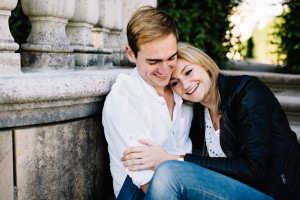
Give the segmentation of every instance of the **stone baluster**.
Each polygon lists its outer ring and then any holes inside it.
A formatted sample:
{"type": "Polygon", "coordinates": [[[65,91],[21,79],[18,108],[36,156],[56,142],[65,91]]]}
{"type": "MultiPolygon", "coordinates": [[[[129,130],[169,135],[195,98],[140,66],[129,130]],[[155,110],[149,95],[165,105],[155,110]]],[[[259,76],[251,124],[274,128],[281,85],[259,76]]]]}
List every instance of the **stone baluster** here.
{"type": "Polygon", "coordinates": [[[109,48],[108,41],[108,36],[110,32],[111,29],[113,28],[114,24],[115,11],[114,0],[99,0],[99,18],[95,28],[92,31],[92,36],[95,46],[95,47],[100,48],[106,50],[108,49],[110,50],[110,54],[108,54],[105,58],[104,64],[107,65],[112,65],[112,49],[110,49],[109,48]]]}
{"type": "Polygon", "coordinates": [[[24,51],[21,55],[22,70],[25,71],[55,70],[62,69],[64,70],[69,69],[74,69],[75,65],[74,55],[70,54],[74,49],[70,44],[66,36],[65,27],[69,19],[73,17],[75,9],[75,0],[22,0],[22,8],[25,14],[28,16],[32,26],[31,32],[26,43],[21,46],[24,51]]]}
{"type": "Polygon", "coordinates": [[[113,65],[117,65],[118,66],[120,65],[121,53],[120,39],[120,35],[122,31],[123,26],[122,21],[122,16],[123,8],[122,10],[123,2],[124,1],[117,0],[113,0],[114,2],[114,21],[113,26],[110,31],[108,35],[108,40],[107,47],[113,50],[113,65]]]}
{"type": "Polygon", "coordinates": [[[77,69],[81,68],[92,67],[96,67],[104,65],[103,60],[99,55],[101,56],[102,50],[98,48],[95,48],[91,37],[91,31],[94,25],[98,22],[99,16],[99,0],[75,0],[75,12],[73,17],[69,21],[66,27],[66,33],[69,40],[74,49],[75,61],[75,66],[77,69]]]}
{"type": "Polygon", "coordinates": [[[0,0],[0,73],[10,73],[21,72],[20,58],[20,54],[14,52],[19,49],[19,45],[15,43],[10,31],[9,26],[8,20],[11,15],[11,11],[16,7],[18,1],[16,0],[0,0]]]}

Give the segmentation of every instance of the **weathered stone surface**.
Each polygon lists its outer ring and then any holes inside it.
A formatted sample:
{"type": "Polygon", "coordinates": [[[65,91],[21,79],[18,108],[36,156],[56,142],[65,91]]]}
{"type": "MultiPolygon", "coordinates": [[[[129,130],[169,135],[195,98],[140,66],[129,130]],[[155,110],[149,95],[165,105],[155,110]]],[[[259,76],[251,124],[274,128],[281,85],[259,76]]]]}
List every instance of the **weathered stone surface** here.
{"type": "Polygon", "coordinates": [[[99,16],[99,4],[98,0],[76,0],[75,5],[75,11],[74,16],[70,19],[66,28],[66,33],[69,40],[76,53],[75,60],[75,64],[76,68],[93,67],[99,66],[100,67],[104,65],[103,60],[100,56],[94,55],[97,53],[102,53],[97,50],[94,46],[91,37],[91,30],[98,20],[99,16]],[[93,54],[90,53],[95,53],[93,54]]]}
{"type": "Polygon", "coordinates": [[[0,199],[7,200],[13,200],[13,185],[14,187],[13,180],[13,150],[12,131],[0,131],[0,199]]]}
{"type": "Polygon", "coordinates": [[[58,199],[80,199],[84,200],[97,199],[105,199],[112,194],[111,178],[109,172],[109,167],[107,148],[103,135],[103,131],[101,123],[101,116],[54,125],[15,130],[16,149],[16,168],[18,191],[18,198],[23,200],[58,199]]]}
{"type": "Polygon", "coordinates": [[[0,53],[0,74],[3,73],[20,73],[21,71],[20,54],[18,53],[0,53]]]}
{"type": "Polygon", "coordinates": [[[22,71],[27,72],[35,72],[40,71],[40,72],[44,71],[59,70],[71,70],[75,69],[75,62],[74,55],[69,53],[55,53],[35,52],[22,52],[21,55],[21,59],[22,71]]]}
{"type": "Polygon", "coordinates": [[[8,20],[11,15],[11,11],[16,7],[18,1],[16,0],[0,0],[0,45],[0,52],[12,52],[16,51],[19,47],[19,45],[15,43],[10,31],[8,24],[8,20]]]}
{"type": "Polygon", "coordinates": [[[0,76],[0,128],[7,127],[13,127],[29,125],[49,123],[75,119],[89,116],[97,114],[102,111],[98,103],[103,101],[103,97],[108,93],[118,74],[123,73],[128,73],[133,69],[128,69],[104,68],[101,70],[89,70],[72,72],[50,73],[43,73],[9,74],[0,76]]]}
{"type": "Polygon", "coordinates": [[[48,1],[32,0],[22,0],[22,8],[25,14],[28,16],[32,26],[31,32],[26,43],[22,45],[22,49],[25,51],[22,55],[22,67],[29,70],[33,70],[36,68],[39,70],[45,68],[46,70],[69,69],[74,69],[75,62],[73,56],[69,54],[74,50],[70,44],[66,35],[65,28],[68,21],[73,16],[75,9],[75,0],[48,1]]]}

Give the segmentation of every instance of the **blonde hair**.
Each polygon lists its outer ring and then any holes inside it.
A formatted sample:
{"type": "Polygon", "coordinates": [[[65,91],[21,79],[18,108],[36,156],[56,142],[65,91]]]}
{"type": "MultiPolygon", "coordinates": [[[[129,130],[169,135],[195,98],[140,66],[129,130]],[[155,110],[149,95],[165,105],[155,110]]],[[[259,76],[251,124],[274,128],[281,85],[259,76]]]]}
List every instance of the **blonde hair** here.
{"type": "Polygon", "coordinates": [[[161,38],[166,37],[171,34],[174,34],[178,42],[178,35],[175,23],[170,15],[163,11],[157,8],[150,6],[143,6],[136,11],[131,17],[128,23],[127,28],[127,35],[128,43],[131,49],[134,53],[136,57],[139,50],[139,45],[161,38]]]}
{"type": "Polygon", "coordinates": [[[218,109],[220,101],[220,96],[217,83],[218,81],[218,74],[220,73],[220,69],[219,68],[213,60],[205,53],[199,49],[190,44],[182,42],[179,42],[177,46],[177,58],[180,59],[180,58],[185,60],[193,64],[198,65],[207,71],[210,77],[211,81],[211,86],[209,92],[212,93],[215,99],[216,103],[216,109],[218,109]]]}

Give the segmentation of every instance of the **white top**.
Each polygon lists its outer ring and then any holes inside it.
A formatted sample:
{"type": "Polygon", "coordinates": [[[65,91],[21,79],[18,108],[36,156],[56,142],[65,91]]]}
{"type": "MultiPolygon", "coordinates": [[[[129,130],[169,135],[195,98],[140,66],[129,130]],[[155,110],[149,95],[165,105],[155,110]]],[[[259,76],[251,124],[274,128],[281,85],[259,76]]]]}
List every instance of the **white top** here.
{"type": "Polygon", "coordinates": [[[120,160],[125,150],[132,146],[141,146],[137,139],[149,139],[162,146],[168,152],[172,154],[183,155],[181,154],[191,153],[192,149],[191,139],[188,137],[192,118],[192,107],[185,105],[180,97],[173,92],[174,100],[176,104],[173,113],[173,121],[172,121],[164,98],[159,96],[154,88],[142,79],[135,68],[130,75],[124,74],[119,75],[109,94],[106,98],[103,110],[103,116],[102,120],[106,139],[108,143],[108,148],[110,159],[110,169],[112,173],[114,192],[117,197],[127,174],[132,178],[134,184],[139,187],[149,182],[153,176],[154,170],[147,170],[135,172],[131,172],[125,168],[120,160]]]}
{"type": "Polygon", "coordinates": [[[207,149],[210,158],[211,157],[226,157],[226,156],[223,151],[220,144],[220,129],[216,130],[214,129],[210,115],[208,108],[205,108],[205,137],[207,149]]]}

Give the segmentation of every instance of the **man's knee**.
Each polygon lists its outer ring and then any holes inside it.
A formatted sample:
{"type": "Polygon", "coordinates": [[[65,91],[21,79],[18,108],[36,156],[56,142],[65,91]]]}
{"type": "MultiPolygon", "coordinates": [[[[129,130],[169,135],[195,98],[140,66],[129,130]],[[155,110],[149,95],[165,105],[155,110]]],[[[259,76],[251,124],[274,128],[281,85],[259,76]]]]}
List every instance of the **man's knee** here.
{"type": "Polygon", "coordinates": [[[159,165],[155,172],[154,177],[162,177],[166,178],[166,177],[170,178],[174,177],[177,173],[178,170],[182,170],[182,166],[183,162],[179,161],[175,161],[171,160],[173,161],[166,161],[159,165]]]}

